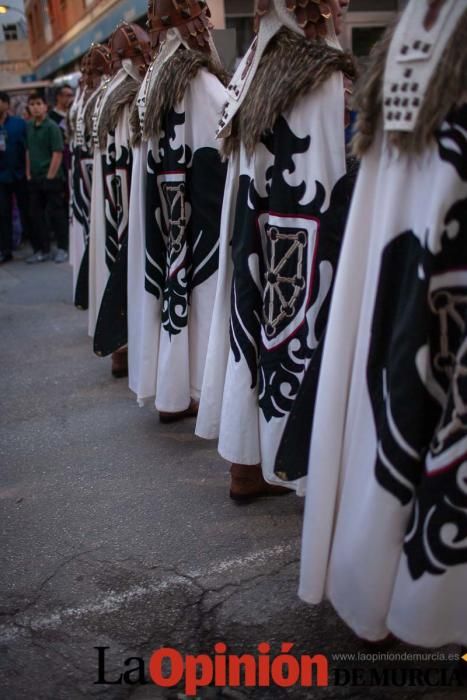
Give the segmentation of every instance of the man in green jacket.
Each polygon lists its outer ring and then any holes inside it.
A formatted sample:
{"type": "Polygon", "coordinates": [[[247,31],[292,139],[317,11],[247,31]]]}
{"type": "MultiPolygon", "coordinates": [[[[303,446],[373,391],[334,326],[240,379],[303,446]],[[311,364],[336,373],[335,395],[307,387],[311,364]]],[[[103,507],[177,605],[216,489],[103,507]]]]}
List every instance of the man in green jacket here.
{"type": "Polygon", "coordinates": [[[31,240],[34,252],[26,261],[31,264],[50,260],[50,234],[52,229],[56,236],[58,248],[55,258],[55,262],[63,262],[68,259],[68,221],[65,194],[65,179],[62,165],[64,144],[60,128],[47,116],[48,106],[40,93],[32,93],[27,101],[32,118],[28,125],[27,138],[27,177],[30,183],[30,206],[33,225],[31,229],[31,240]]]}

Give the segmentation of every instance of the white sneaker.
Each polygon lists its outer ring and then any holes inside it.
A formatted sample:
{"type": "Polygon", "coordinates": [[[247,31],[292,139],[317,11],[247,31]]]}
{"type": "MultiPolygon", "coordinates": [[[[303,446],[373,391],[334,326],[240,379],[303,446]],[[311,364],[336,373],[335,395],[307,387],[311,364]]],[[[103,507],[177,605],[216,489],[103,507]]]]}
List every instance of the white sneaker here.
{"type": "Polygon", "coordinates": [[[67,262],[69,257],[67,251],[59,248],[56,252],[54,257],[54,261],[56,264],[67,262]]]}
{"type": "Polygon", "coordinates": [[[32,255],[27,258],[26,258],[25,262],[28,264],[33,264],[43,262],[50,260],[50,256],[51,257],[49,253],[42,253],[42,251],[38,251],[32,255]]]}

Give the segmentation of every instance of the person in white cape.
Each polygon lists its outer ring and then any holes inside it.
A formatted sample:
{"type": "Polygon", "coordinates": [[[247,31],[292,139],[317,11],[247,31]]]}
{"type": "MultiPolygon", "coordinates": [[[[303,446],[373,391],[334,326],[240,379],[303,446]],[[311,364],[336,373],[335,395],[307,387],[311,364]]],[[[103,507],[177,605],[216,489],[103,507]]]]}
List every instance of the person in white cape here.
{"type": "Polygon", "coordinates": [[[151,59],[151,48],[148,34],[137,25],[121,22],[109,40],[112,78],[103,90],[101,99],[96,105],[93,127],[93,135],[95,143],[94,158],[94,170],[89,259],[89,333],[94,339],[94,350],[101,356],[112,354],[112,376],[123,377],[128,375],[126,340],[126,325],[120,306],[126,307],[126,285],[124,279],[108,281],[115,267],[115,276],[122,275],[122,267],[126,267],[126,243],[129,219],[129,203],[132,161],[130,118],[130,112],[151,59]],[[120,317],[124,328],[120,332],[120,317]]]}
{"type": "MultiPolygon", "coordinates": [[[[70,156],[71,158],[69,176],[69,193],[70,191],[69,206],[70,238],[69,255],[69,261],[72,267],[74,276],[78,266],[76,259],[76,246],[74,243],[74,235],[72,229],[74,225],[74,212],[73,214],[74,199],[73,184],[74,180],[75,168],[77,164],[76,155],[77,118],[79,105],[85,88],[85,80],[83,72],[84,60],[84,56],[81,63],[81,74],[75,94],[67,116],[67,131],[70,147],[70,156]]],[[[73,285],[73,291],[77,282],[74,278],[73,285]]]]}
{"type": "Polygon", "coordinates": [[[225,75],[211,36],[207,3],[191,0],[154,0],[150,5],[148,16],[149,31],[156,54],[137,99],[141,127],[141,144],[135,152],[131,198],[128,261],[129,384],[140,402],[153,397],[161,420],[167,422],[195,415],[200,394],[217,276],[220,218],[226,167],[220,159],[215,133],[218,117],[225,100],[225,75]]]}
{"type": "Polygon", "coordinates": [[[359,637],[372,641],[383,640],[389,633],[406,642],[433,648],[452,642],[467,646],[467,81],[467,0],[410,0],[400,20],[375,49],[356,104],[359,114],[356,147],[362,160],[345,236],[327,331],[310,450],[301,561],[300,597],[315,605],[327,596],[343,619],[359,637]]]}
{"type": "Polygon", "coordinates": [[[93,116],[102,96],[103,91],[109,80],[110,66],[110,53],[104,45],[92,44],[81,64],[84,78],[84,88],[81,93],[76,110],[76,127],[74,139],[72,185],[72,205],[73,215],[70,240],[71,256],[73,267],[73,281],[74,303],[77,308],[87,310],[89,306],[89,238],[90,230],[94,159],[93,116]]]}
{"type": "Polygon", "coordinates": [[[88,334],[93,337],[100,303],[107,278],[105,261],[106,255],[115,254],[115,250],[107,251],[106,241],[105,191],[107,184],[104,178],[104,165],[107,147],[107,139],[101,143],[99,139],[99,125],[100,117],[104,107],[112,98],[112,91],[126,79],[126,73],[119,69],[118,64],[112,61],[110,40],[108,46],[109,60],[107,73],[100,84],[91,108],[88,108],[91,113],[91,136],[93,159],[89,238],[88,243],[88,334]],[[104,236],[104,250],[101,255],[102,237],[104,236]],[[104,257],[104,265],[100,262],[104,257]]]}
{"type": "Polygon", "coordinates": [[[196,433],[207,439],[219,438],[219,454],[232,463],[230,496],[240,502],[259,496],[301,491],[301,480],[286,481],[273,472],[277,449],[308,366],[321,345],[349,201],[346,158],[344,78],[355,76],[351,57],[343,52],[336,38],[349,0],[297,2],[293,0],[258,0],[256,13],[257,35],[228,87],[229,96],[218,129],[229,164],[222,216],[220,270],[196,433]]]}

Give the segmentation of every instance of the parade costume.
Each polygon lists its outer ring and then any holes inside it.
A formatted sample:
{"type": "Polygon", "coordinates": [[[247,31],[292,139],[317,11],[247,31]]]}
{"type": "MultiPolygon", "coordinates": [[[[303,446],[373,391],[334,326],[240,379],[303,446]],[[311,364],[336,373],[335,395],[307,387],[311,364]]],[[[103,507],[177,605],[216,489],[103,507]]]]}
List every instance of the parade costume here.
{"type": "Polygon", "coordinates": [[[125,351],[117,352],[127,341],[126,314],[126,293],[127,243],[132,160],[130,127],[129,122],[131,109],[150,61],[150,44],[148,34],[137,25],[122,23],[114,32],[109,43],[111,55],[113,78],[107,85],[94,116],[93,132],[95,143],[94,160],[96,173],[93,184],[90,248],[90,277],[89,332],[94,338],[94,349],[100,356],[113,353],[113,375],[123,376],[127,374],[125,351]],[[115,268],[114,277],[110,278],[115,268]]]}
{"type": "MultiPolygon", "coordinates": [[[[98,313],[103,293],[108,277],[109,268],[114,261],[118,250],[118,243],[114,241],[115,236],[108,236],[106,211],[109,198],[106,191],[110,188],[113,195],[113,177],[115,169],[111,165],[107,165],[107,139],[115,140],[110,134],[103,136],[100,127],[101,114],[113,103],[113,93],[126,83],[127,73],[121,69],[121,64],[113,61],[110,51],[112,36],[109,43],[109,62],[108,75],[104,76],[91,112],[91,125],[93,160],[93,173],[91,201],[89,247],[89,269],[88,290],[89,294],[88,315],[88,334],[93,337],[98,313]],[[110,178],[107,182],[107,171],[110,178]]],[[[122,167],[124,172],[127,158],[124,153],[122,167]]]]}
{"type": "Polygon", "coordinates": [[[110,72],[110,53],[107,48],[99,44],[93,44],[83,61],[82,70],[85,77],[85,87],[78,101],[76,113],[76,127],[73,154],[72,193],[73,218],[72,229],[72,259],[75,263],[74,268],[74,294],[75,306],[82,309],[87,309],[89,304],[89,243],[93,173],[93,156],[92,119],[110,72]]]}
{"type": "MultiPolygon", "coordinates": [[[[196,433],[210,440],[218,436],[220,456],[232,462],[232,497],[271,491],[266,486],[285,483],[273,473],[276,451],[305,372],[323,336],[348,202],[344,132],[344,73],[353,76],[354,70],[351,58],[341,50],[336,39],[330,10],[326,2],[258,1],[257,16],[258,33],[228,88],[229,98],[221,118],[219,135],[225,138],[224,151],[230,159],[223,209],[219,279],[196,433]],[[257,485],[248,484],[250,471],[257,485]]],[[[289,482],[290,489],[299,489],[299,483],[289,482]]]]}
{"type": "Polygon", "coordinates": [[[193,413],[200,394],[217,274],[220,215],[226,167],[221,161],[215,134],[219,114],[225,101],[224,74],[209,31],[209,17],[206,4],[192,0],[157,0],[149,5],[149,32],[157,54],[140,91],[137,102],[141,121],[141,142],[135,150],[130,211],[128,283],[129,367],[130,387],[140,401],[155,396],[155,402],[162,419],[169,420],[193,413]]]}
{"type": "MultiPolygon", "coordinates": [[[[82,74],[72,103],[67,116],[67,128],[70,147],[70,156],[71,160],[69,174],[69,193],[70,191],[69,206],[70,234],[69,255],[69,260],[73,270],[73,290],[75,289],[77,273],[79,268],[77,258],[80,258],[80,250],[76,251],[75,238],[73,229],[75,225],[73,209],[73,184],[76,161],[76,149],[77,121],[78,111],[84,88],[84,76],[82,74]]],[[[83,60],[82,62],[81,69],[83,68],[83,60]]]]}
{"type": "Polygon", "coordinates": [[[70,180],[70,233],[69,256],[73,271],[73,299],[75,297],[77,281],[89,231],[89,223],[92,171],[92,161],[88,155],[88,147],[85,136],[84,121],[84,108],[91,93],[86,84],[86,71],[88,64],[86,54],[81,63],[81,77],[75,97],[69,113],[69,124],[71,157],[70,180]]]}
{"type": "Polygon", "coordinates": [[[357,105],[359,111],[357,147],[363,157],[344,241],[327,332],[311,444],[303,536],[300,595],[306,602],[319,603],[326,594],[344,621],[361,637],[379,641],[390,632],[409,643],[431,647],[452,643],[467,644],[467,456],[467,0],[410,0],[397,28],[386,36],[375,51],[357,105]]]}

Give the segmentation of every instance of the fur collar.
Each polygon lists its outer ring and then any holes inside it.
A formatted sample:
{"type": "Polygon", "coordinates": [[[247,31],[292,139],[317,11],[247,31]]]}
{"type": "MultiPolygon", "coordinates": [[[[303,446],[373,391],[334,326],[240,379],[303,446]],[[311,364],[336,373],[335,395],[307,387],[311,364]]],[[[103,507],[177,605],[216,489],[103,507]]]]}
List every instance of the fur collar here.
{"type": "Polygon", "coordinates": [[[225,139],[223,146],[223,153],[227,158],[242,143],[250,157],[264,132],[272,130],[278,117],[290,108],[301,96],[318,88],[336,71],[341,71],[353,80],[356,73],[354,64],[350,55],[328,45],[322,40],[311,41],[284,27],[273,37],[263,55],[246,97],[233,120],[231,136],[225,139]]]}
{"type": "MultiPolygon", "coordinates": [[[[450,38],[426,95],[413,132],[389,131],[388,136],[389,142],[401,151],[408,153],[420,153],[428,146],[434,134],[451,108],[465,100],[467,89],[467,10],[463,15],[456,30],[450,38]]],[[[392,26],[387,31],[383,38],[373,49],[368,67],[357,87],[354,98],[355,107],[358,112],[357,131],[353,143],[354,152],[361,157],[371,145],[382,118],[383,86],[385,67],[389,49],[396,26],[392,26]]]]}
{"type": "Polygon", "coordinates": [[[115,131],[121,114],[124,107],[128,104],[132,104],[139,90],[140,83],[131,76],[129,74],[112,92],[107,99],[103,107],[99,118],[98,129],[99,148],[103,151],[106,147],[108,133],[115,131]]]}
{"type": "Polygon", "coordinates": [[[137,102],[138,92],[131,106],[130,111],[130,115],[129,122],[130,126],[131,142],[131,147],[137,147],[141,142],[141,129],[139,113],[137,102]]]}
{"type": "Polygon", "coordinates": [[[188,50],[181,46],[162,66],[156,76],[147,97],[145,123],[143,137],[147,139],[157,136],[161,130],[164,117],[169,110],[181,102],[189,84],[196,76],[200,69],[204,68],[215,75],[225,85],[228,81],[228,76],[208,54],[204,54],[198,51],[188,50]]]}

